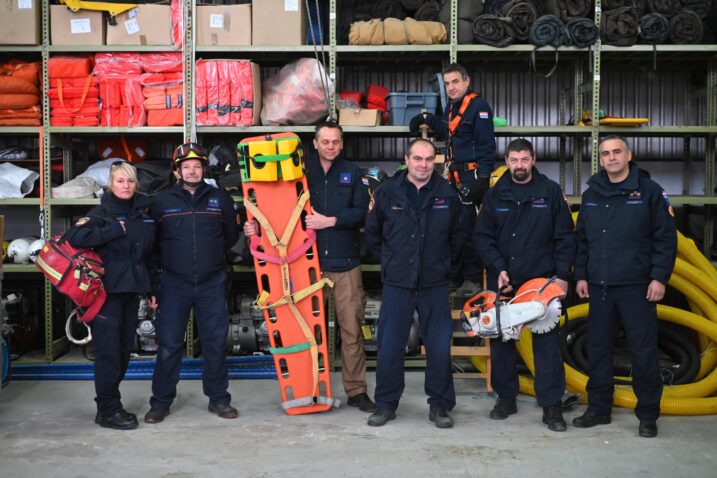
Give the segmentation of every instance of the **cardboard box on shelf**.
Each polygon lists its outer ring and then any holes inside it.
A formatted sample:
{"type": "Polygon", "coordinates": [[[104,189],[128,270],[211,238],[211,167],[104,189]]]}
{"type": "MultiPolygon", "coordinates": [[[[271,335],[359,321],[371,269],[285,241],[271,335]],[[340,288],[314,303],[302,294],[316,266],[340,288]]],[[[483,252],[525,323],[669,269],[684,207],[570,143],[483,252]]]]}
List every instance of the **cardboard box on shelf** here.
{"type": "Polygon", "coordinates": [[[366,109],[339,109],[339,125],[344,126],[380,126],[382,113],[380,110],[366,109]]]}
{"type": "Polygon", "coordinates": [[[42,7],[39,0],[7,0],[0,3],[0,44],[5,45],[37,45],[42,42],[41,35],[40,19],[42,7]]]}
{"type": "Polygon", "coordinates": [[[252,5],[241,4],[243,5],[198,5],[197,10],[197,45],[251,45],[252,39],[252,5]]]}
{"type": "Polygon", "coordinates": [[[149,45],[166,46],[171,45],[171,9],[169,5],[161,5],[142,4],[115,17],[116,25],[107,24],[107,45],[149,45]]]}
{"type": "Polygon", "coordinates": [[[252,2],[252,45],[283,45],[292,46],[304,44],[306,33],[306,21],[307,23],[305,4],[304,0],[262,0],[252,2]]]}
{"type": "Polygon", "coordinates": [[[51,44],[56,45],[105,45],[105,25],[103,17],[103,12],[98,11],[82,10],[76,13],[71,11],[66,5],[50,5],[51,23],[51,44]]]}

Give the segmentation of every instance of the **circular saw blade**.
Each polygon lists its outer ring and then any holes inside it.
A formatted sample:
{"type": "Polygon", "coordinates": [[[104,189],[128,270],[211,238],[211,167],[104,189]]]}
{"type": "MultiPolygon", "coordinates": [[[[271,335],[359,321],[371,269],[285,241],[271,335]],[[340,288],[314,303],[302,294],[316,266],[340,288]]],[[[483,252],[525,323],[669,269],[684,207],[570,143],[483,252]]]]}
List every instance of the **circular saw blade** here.
{"type": "Polygon", "coordinates": [[[540,318],[526,324],[526,326],[532,333],[543,334],[552,331],[559,323],[562,310],[561,301],[556,298],[549,302],[545,314],[540,318]]]}

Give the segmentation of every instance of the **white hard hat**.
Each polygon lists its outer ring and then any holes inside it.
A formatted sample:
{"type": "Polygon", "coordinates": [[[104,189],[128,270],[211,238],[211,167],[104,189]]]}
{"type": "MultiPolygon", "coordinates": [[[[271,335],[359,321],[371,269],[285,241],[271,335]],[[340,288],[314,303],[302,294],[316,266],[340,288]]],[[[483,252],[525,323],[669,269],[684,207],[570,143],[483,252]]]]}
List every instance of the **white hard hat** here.
{"type": "Polygon", "coordinates": [[[29,257],[32,262],[37,262],[37,256],[41,250],[45,243],[44,239],[35,239],[29,246],[29,257]]]}
{"type": "Polygon", "coordinates": [[[29,262],[30,258],[30,244],[37,239],[35,237],[23,237],[11,241],[8,247],[8,257],[12,258],[14,263],[19,264],[25,264],[29,262]]]}

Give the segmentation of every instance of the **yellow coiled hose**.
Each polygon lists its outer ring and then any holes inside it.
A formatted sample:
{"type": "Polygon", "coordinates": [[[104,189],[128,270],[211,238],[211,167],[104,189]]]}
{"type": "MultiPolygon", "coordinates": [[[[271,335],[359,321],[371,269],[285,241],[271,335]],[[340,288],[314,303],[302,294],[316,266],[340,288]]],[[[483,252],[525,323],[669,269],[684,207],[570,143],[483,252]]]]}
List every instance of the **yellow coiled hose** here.
{"type": "MultiPolygon", "coordinates": [[[[661,403],[661,413],[673,415],[698,415],[717,414],[717,397],[709,397],[717,391],[717,310],[717,270],[701,253],[692,241],[678,232],[678,256],[673,273],[668,284],[680,292],[687,298],[691,311],[687,311],[664,305],[658,304],[657,309],[658,318],[691,328],[698,333],[701,355],[699,372],[693,383],[681,385],[665,386],[661,403]]],[[[565,364],[567,386],[570,391],[582,394],[584,401],[588,376],[565,364]]],[[[535,373],[532,349],[532,335],[525,327],[521,334],[521,338],[516,344],[518,351],[531,372],[535,373]]],[[[624,385],[615,385],[614,404],[621,407],[634,408],[637,400],[630,386],[624,385]]],[[[588,316],[589,308],[588,304],[579,304],[568,309],[569,320],[588,316]]],[[[533,379],[525,376],[520,376],[520,392],[535,395],[533,379]]],[[[481,371],[485,372],[485,357],[472,357],[472,363],[481,371]]]]}

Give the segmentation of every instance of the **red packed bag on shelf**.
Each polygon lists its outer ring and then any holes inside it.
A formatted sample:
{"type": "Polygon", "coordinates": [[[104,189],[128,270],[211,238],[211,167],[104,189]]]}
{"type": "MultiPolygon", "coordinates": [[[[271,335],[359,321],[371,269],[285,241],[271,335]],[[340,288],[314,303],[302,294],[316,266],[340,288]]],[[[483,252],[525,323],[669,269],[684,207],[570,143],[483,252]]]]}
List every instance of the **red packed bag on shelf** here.
{"type": "Polygon", "coordinates": [[[35,83],[28,81],[24,79],[7,76],[0,76],[0,94],[26,94],[39,95],[39,90],[35,83]]]}
{"type": "Polygon", "coordinates": [[[76,116],[72,118],[72,126],[86,126],[90,127],[99,126],[99,116],[76,116]]]}
{"type": "Polygon", "coordinates": [[[39,83],[39,76],[41,69],[41,62],[27,62],[20,60],[16,60],[14,59],[0,65],[0,75],[24,80],[35,84],[39,83]]]}
{"type": "Polygon", "coordinates": [[[147,126],[182,126],[184,123],[184,109],[172,109],[170,110],[151,110],[147,112],[147,126]]]}
{"type": "Polygon", "coordinates": [[[217,72],[219,80],[217,90],[218,96],[217,113],[218,125],[225,126],[232,124],[231,120],[232,98],[232,93],[231,76],[233,72],[233,61],[217,61],[217,72]]]}
{"type": "Polygon", "coordinates": [[[181,52],[160,52],[156,53],[142,53],[140,57],[140,62],[143,70],[150,73],[181,72],[183,68],[183,61],[181,52]]]}
{"type": "Polygon", "coordinates": [[[97,76],[117,76],[138,75],[142,73],[142,69],[140,61],[140,53],[95,53],[95,64],[93,72],[97,76]]]}
{"type": "Polygon", "coordinates": [[[386,99],[390,92],[390,90],[382,86],[374,84],[369,84],[368,88],[367,97],[367,104],[375,106],[377,107],[371,109],[381,109],[385,110],[387,105],[386,103],[386,99]]]}
{"type": "Polygon", "coordinates": [[[100,126],[107,127],[120,126],[120,107],[103,107],[101,113],[100,122],[100,126]]]}
{"type": "Polygon", "coordinates": [[[120,107],[119,116],[120,114],[120,124],[124,126],[134,127],[139,126],[144,126],[146,123],[146,115],[145,111],[143,107],[135,106],[124,106],[124,105],[120,107]]]}
{"type": "Polygon", "coordinates": [[[145,99],[143,104],[145,109],[148,110],[181,109],[183,106],[183,99],[182,95],[172,94],[174,95],[168,95],[160,96],[162,95],[152,96],[145,99]]]}
{"type": "Polygon", "coordinates": [[[254,103],[254,82],[253,73],[251,62],[247,61],[240,61],[238,67],[238,75],[232,81],[237,83],[235,87],[240,97],[233,99],[232,104],[235,108],[238,104],[239,110],[239,125],[250,126],[254,124],[254,109],[256,106],[254,103]]]}
{"type": "MultiPolygon", "coordinates": [[[[66,99],[71,98],[80,98],[84,96],[89,97],[99,97],[99,88],[95,87],[90,87],[85,94],[83,88],[79,87],[72,87],[70,88],[62,88],[62,97],[66,99]]],[[[60,99],[60,88],[53,88],[47,91],[49,99],[60,99]]]]}
{"type": "Polygon", "coordinates": [[[209,61],[206,63],[205,74],[206,94],[207,124],[212,126],[219,125],[218,109],[219,97],[219,77],[217,61],[209,61]]]}
{"type": "Polygon", "coordinates": [[[99,105],[84,105],[79,108],[53,108],[51,111],[51,116],[63,116],[67,115],[72,116],[99,116],[101,112],[99,105]]]}
{"type": "MultiPolygon", "coordinates": [[[[72,88],[82,88],[86,85],[87,77],[81,78],[50,78],[50,88],[57,88],[61,83],[63,87],[72,88]]],[[[98,87],[99,81],[96,76],[90,76],[90,87],[98,87]]]]}
{"type": "Polygon", "coordinates": [[[0,95],[0,109],[23,109],[31,107],[40,103],[40,98],[38,95],[30,94],[17,94],[11,93],[9,94],[5,93],[0,95]]]}
{"type": "Polygon", "coordinates": [[[50,120],[50,125],[53,126],[72,126],[72,117],[70,116],[62,116],[58,117],[51,117],[50,120]]]}
{"type": "Polygon", "coordinates": [[[142,86],[140,80],[140,76],[126,78],[123,91],[123,105],[132,106],[141,106],[144,99],[142,86]]]}
{"type": "Polygon", "coordinates": [[[0,126],[39,126],[43,123],[41,119],[25,118],[5,118],[0,115],[0,126]]]}
{"type": "Polygon", "coordinates": [[[121,82],[116,80],[108,79],[103,79],[99,84],[99,95],[102,100],[104,106],[108,108],[121,106],[123,104],[121,96],[121,82]]]}
{"type": "Polygon", "coordinates": [[[243,71],[248,62],[234,61],[228,61],[227,63],[224,81],[228,82],[230,91],[229,108],[229,124],[234,125],[243,125],[242,118],[242,97],[243,89],[241,84],[243,71]]]}
{"type": "Polygon", "coordinates": [[[40,107],[38,106],[33,106],[28,108],[22,109],[6,109],[0,110],[0,118],[6,118],[4,119],[13,118],[42,118],[40,107]]]}
{"type": "Polygon", "coordinates": [[[195,88],[194,92],[195,98],[195,118],[197,125],[210,126],[208,117],[207,98],[206,70],[208,67],[208,61],[201,59],[196,62],[195,73],[195,88]]]}
{"type": "Polygon", "coordinates": [[[91,56],[87,57],[77,56],[56,56],[50,58],[48,62],[48,73],[50,78],[69,78],[86,77],[92,73],[93,59],[91,56]]]}
{"type": "Polygon", "coordinates": [[[54,99],[50,100],[50,105],[51,109],[60,108],[78,108],[84,106],[99,106],[100,99],[96,97],[88,97],[83,100],[80,98],[65,98],[63,102],[58,99],[54,99]]]}

